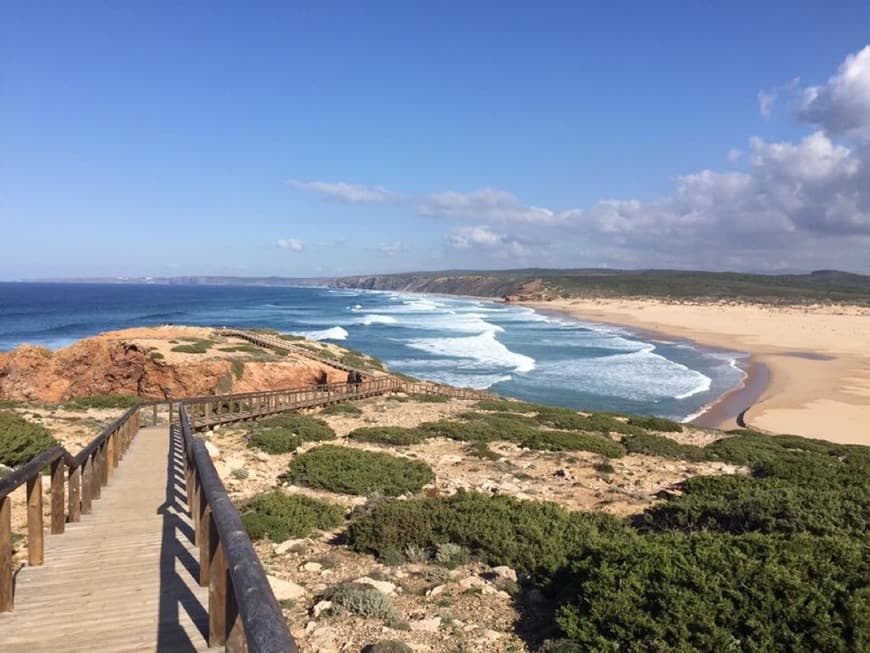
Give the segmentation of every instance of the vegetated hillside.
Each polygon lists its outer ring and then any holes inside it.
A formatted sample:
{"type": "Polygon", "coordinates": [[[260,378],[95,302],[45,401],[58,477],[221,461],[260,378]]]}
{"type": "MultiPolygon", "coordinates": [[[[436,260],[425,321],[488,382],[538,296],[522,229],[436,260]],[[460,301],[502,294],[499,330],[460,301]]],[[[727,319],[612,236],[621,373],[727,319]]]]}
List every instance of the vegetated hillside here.
{"type": "Polygon", "coordinates": [[[870,646],[868,511],[870,507],[870,449],[796,437],[709,430],[661,419],[580,413],[568,409],[511,401],[421,402],[399,395],[357,402],[352,408],[262,421],[205,434],[218,449],[216,467],[240,507],[249,534],[287,604],[285,614],[302,651],[349,650],[573,653],[580,651],[856,651],[870,646]]]}
{"type": "Polygon", "coordinates": [[[520,296],[539,299],[562,297],[643,297],[706,301],[727,300],[772,303],[847,303],[865,305],[870,304],[870,276],[834,271],[817,271],[806,274],[790,274],[768,275],[743,273],[669,270],[541,269],[522,269],[484,272],[464,271],[425,272],[370,276],[345,277],[333,280],[331,285],[339,287],[484,296],[520,296]]]}

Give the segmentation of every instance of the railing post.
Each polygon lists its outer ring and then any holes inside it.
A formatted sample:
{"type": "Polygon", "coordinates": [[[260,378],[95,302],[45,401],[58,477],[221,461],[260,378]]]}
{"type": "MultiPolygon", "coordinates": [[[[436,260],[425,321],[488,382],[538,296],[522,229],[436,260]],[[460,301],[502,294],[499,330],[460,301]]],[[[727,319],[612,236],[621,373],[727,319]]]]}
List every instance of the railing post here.
{"type": "Polygon", "coordinates": [[[43,564],[44,556],[44,543],[42,501],[42,477],[40,472],[27,481],[27,520],[28,542],[28,561],[31,566],[38,566],[43,564]]]}
{"type": "Polygon", "coordinates": [[[93,485],[93,459],[89,456],[85,458],[82,464],[81,481],[82,495],[81,514],[90,514],[92,507],[93,485]]]}
{"type": "Polygon", "coordinates": [[[64,493],[65,473],[63,458],[59,458],[51,464],[51,528],[50,532],[53,534],[60,534],[64,532],[65,528],[65,519],[66,517],[64,507],[65,491],[64,493]]]}
{"type": "Polygon", "coordinates": [[[200,525],[199,556],[199,585],[204,587],[209,585],[209,581],[211,558],[211,511],[210,507],[206,505],[200,525]]]}
{"type": "Polygon", "coordinates": [[[188,493],[189,501],[189,507],[194,529],[194,544],[199,546],[200,540],[200,536],[199,519],[200,515],[199,500],[199,481],[197,471],[195,465],[192,474],[192,481],[190,490],[188,493]]]}
{"type": "Polygon", "coordinates": [[[211,552],[209,583],[209,635],[208,642],[210,647],[225,644],[226,640],[227,624],[227,566],[224,551],[219,539],[213,516],[209,516],[211,520],[209,531],[210,540],[209,545],[211,552]]]}
{"type": "Polygon", "coordinates": [[[170,400],[169,405],[169,423],[172,424],[173,422],[173,404],[170,400]]]}
{"type": "Polygon", "coordinates": [[[13,568],[11,542],[11,501],[9,495],[0,499],[0,612],[11,611],[14,607],[13,584],[13,568]]]}
{"type": "Polygon", "coordinates": [[[80,522],[81,508],[81,466],[69,469],[68,480],[68,484],[69,488],[68,493],[68,511],[69,515],[68,518],[70,522],[80,522]]]}
{"type": "Polygon", "coordinates": [[[152,413],[153,418],[153,422],[152,425],[156,425],[157,424],[158,414],[158,405],[155,403],[152,408],[153,408],[152,413]]]}
{"type": "Polygon", "coordinates": [[[99,481],[101,486],[106,486],[108,483],[109,473],[108,458],[108,445],[104,441],[98,450],[98,456],[100,460],[99,466],[100,472],[100,477],[99,481]]]}
{"type": "Polygon", "coordinates": [[[91,455],[91,464],[92,468],[91,473],[91,486],[92,484],[91,495],[91,499],[99,499],[101,495],[101,481],[102,475],[99,452],[99,447],[91,455]]]}
{"type": "Polygon", "coordinates": [[[211,403],[207,401],[204,405],[204,414],[205,426],[207,429],[211,422],[211,403]]]}
{"type": "Polygon", "coordinates": [[[226,617],[228,634],[226,644],[226,651],[229,653],[248,653],[248,649],[242,620],[238,610],[232,578],[228,576],[227,581],[227,612],[226,617]]]}
{"type": "Polygon", "coordinates": [[[117,448],[116,443],[119,431],[113,431],[109,436],[104,444],[106,451],[105,450],[106,460],[106,470],[104,480],[104,484],[108,484],[108,479],[112,476],[116,461],[116,452],[117,448]]]}

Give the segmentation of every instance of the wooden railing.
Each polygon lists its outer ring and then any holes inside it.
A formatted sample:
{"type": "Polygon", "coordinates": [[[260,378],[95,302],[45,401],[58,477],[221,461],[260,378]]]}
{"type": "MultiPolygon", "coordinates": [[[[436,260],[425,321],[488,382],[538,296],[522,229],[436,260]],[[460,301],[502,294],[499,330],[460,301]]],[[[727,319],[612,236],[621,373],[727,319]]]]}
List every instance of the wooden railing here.
{"type": "Polygon", "coordinates": [[[240,515],[233,505],[202,441],[195,436],[186,405],[180,407],[180,427],[172,424],[171,429],[181,429],[186,461],[186,484],[190,509],[194,524],[195,542],[199,549],[199,584],[209,587],[209,633],[209,647],[223,645],[229,653],[296,653],[297,649],[287,627],[286,621],[268,582],[265,572],[241,521],[240,515]]]}
{"type": "Polygon", "coordinates": [[[468,388],[461,388],[448,385],[429,382],[403,382],[401,385],[401,390],[409,394],[435,394],[458,399],[477,400],[495,400],[504,398],[496,393],[480,390],[468,388]]]}
{"type": "Polygon", "coordinates": [[[315,386],[268,391],[191,398],[183,401],[193,430],[205,429],[216,425],[247,420],[290,410],[296,410],[328,405],[344,401],[362,399],[401,390],[403,382],[394,376],[371,377],[358,383],[337,383],[315,386]]]}
{"type": "Polygon", "coordinates": [[[11,535],[11,492],[26,483],[28,563],[32,566],[43,565],[44,557],[42,470],[48,466],[50,471],[50,534],[63,534],[66,522],[79,522],[81,514],[91,513],[93,500],[100,498],[101,490],[108,482],[139,428],[139,406],[134,406],[104,430],[83,449],[74,456],[60,445],[44,451],[0,480],[0,612],[12,610],[14,606],[13,584],[14,578],[11,535]]]}

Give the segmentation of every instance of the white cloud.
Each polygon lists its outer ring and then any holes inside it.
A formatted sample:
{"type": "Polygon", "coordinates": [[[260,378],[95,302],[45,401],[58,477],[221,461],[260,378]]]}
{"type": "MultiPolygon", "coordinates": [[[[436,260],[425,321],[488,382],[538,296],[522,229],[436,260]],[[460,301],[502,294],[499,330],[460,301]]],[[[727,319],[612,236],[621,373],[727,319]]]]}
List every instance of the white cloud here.
{"type": "Polygon", "coordinates": [[[802,103],[798,110],[798,115],[802,120],[819,126],[832,135],[852,136],[870,142],[870,44],[858,52],[847,56],[836,73],[823,86],[812,86],[805,89],[802,103]]]}
{"type": "Polygon", "coordinates": [[[534,253],[533,243],[521,237],[496,232],[485,226],[456,227],[447,236],[447,242],[453,248],[462,250],[466,249],[487,250],[497,258],[516,257],[526,257],[534,253]]]}
{"type": "Polygon", "coordinates": [[[379,204],[392,202],[398,200],[401,196],[380,186],[369,186],[342,182],[308,181],[292,179],[287,182],[291,187],[323,196],[327,198],[347,203],[370,204],[379,204]]]}
{"type": "Polygon", "coordinates": [[[295,252],[299,252],[303,251],[304,247],[304,241],[297,239],[292,238],[288,239],[279,239],[276,244],[279,248],[295,252]]]}
{"type": "Polygon", "coordinates": [[[778,94],[777,90],[767,91],[762,90],[757,93],[757,98],[759,106],[759,112],[763,117],[767,118],[771,115],[773,107],[776,101],[778,94]]]}
{"type": "Polygon", "coordinates": [[[728,152],[726,156],[727,160],[732,163],[737,162],[742,157],[743,153],[742,149],[735,148],[731,148],[728,152]]]}
{"type": "Polygon", "coordinates": [[[491,188],[484,188],[466,193],[447,191],[434,194],[424,199],[418,207],[418,213],[425,216],[479,220],[490,222],[515,222],[545,224],[551,224],[559,221],[559,216],[549,209],[526,205],[510,192],[491,188]]]}
{"type": "Polygon", "coordinates": [[[405,244],[400,241],[396,241],[392,242],[386,242],[379,244],[376,248],[377,251],[387,256],[394,256],[406,250],[405,244]]]}

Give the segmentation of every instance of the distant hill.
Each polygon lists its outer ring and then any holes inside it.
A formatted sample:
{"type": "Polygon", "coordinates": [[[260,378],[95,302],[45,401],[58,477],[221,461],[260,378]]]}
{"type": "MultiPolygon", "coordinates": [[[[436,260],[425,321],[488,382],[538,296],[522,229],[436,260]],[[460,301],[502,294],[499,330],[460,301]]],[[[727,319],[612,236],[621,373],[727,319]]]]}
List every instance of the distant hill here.
{"type": "Polygon", "coordinates": [[[836,303],[870,304],[870,276],[830,270],[815,271],[807,274],[780,274],[772,275],[743,273],[671,270],[543,269],[527,269],[492,271],[444,271],[346,277],[333,280],[329,285],[336,287],[435,293],[545,300],[561,297],[647,297],[678,300],[709,301],[728,300],[771,303],[799,304],[819,302],[836,303]]]}

